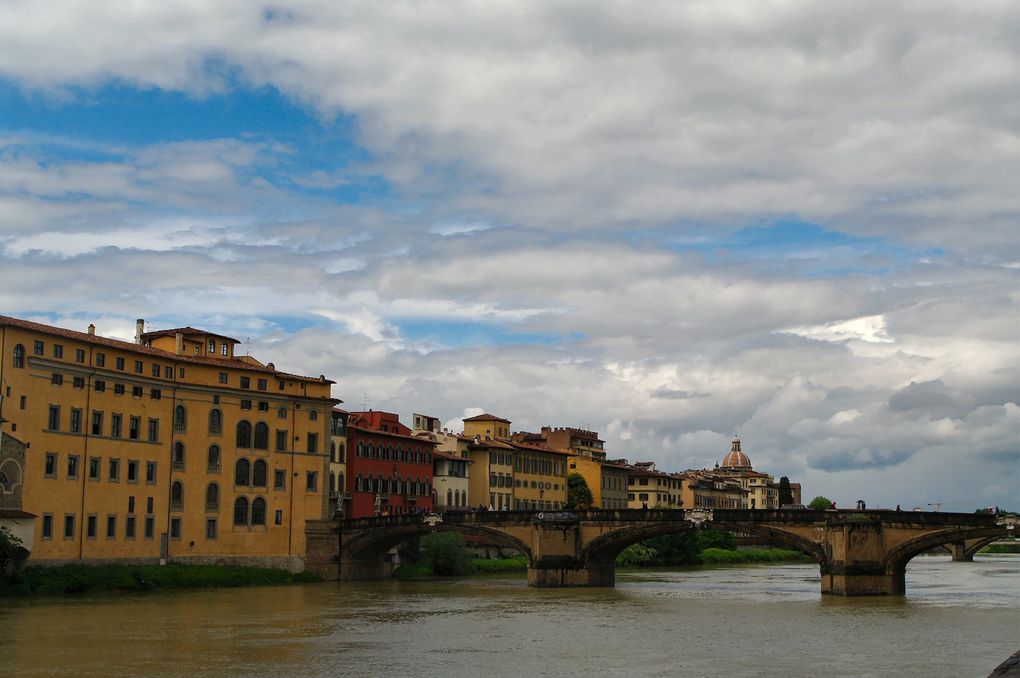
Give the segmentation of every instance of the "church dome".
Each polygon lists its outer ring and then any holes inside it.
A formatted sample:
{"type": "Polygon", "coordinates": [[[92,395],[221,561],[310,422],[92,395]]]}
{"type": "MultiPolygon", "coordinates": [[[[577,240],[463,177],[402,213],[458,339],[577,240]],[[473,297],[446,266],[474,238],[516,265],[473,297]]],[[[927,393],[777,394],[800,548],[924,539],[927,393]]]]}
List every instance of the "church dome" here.
{"type": "Polygon", "coordinates": [[[721,465],[723,468],[738,469],[751,469],[751,463],[747,455],[741,449],[741,443],[739,438],[734,436],[731,445],[731,450],[724,458],[721,465]]]}

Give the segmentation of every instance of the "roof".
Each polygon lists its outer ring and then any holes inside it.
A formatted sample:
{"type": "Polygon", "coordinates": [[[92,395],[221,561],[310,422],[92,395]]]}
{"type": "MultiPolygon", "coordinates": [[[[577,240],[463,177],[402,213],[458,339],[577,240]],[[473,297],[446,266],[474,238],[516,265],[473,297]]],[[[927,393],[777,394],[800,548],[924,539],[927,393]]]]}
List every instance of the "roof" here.
{"type": "Polygon", "coordinates": [[[411,435],[404,435],[396,432],[384,431],[373,428],[366,427],[354,424],[348,424],[348,431],[355,431],[370,434],[418,442],[423,442],[427,444],[437,445],[440,443],[424,438],[418,437],[411,435]]]}
{"type": "Polygon", "coordinates": [[[482,414],[463,419],[464,422],[485,421],[489,421],[493,420],[509,424],[512,423],[508,420],[491,414],[485,413],[482,414]]]}
{"type": "Polygon", "coordinates": [[[179,333],[185,336],[212,336],[217,338],[226,339],[235,343],[240,343],[240,341],[225,335],[195,328],[189,326],[185,327],[147,332],[141,334],[142,339],[150,339],[168,336],[175,336],[179,333]]]}
{"type": "Polygon", "coordinates": [[[433,451],[433,458],[440,458],[460,461],[468,463],[474,463],[470,460],[455,454],[438,450],[433,451]]]}
{"type": "Polygon", "coordinates": [[[229,368],[274,375],[302,381],[333,384],[337,382],[320,377],[310,377],[283,372],[266,366],[257,366],[237,359],[183,355],[130,342],[38,323],[8,316],[0,315],[0,326],[10,326],[50,335],[62,337],[96,345],[188,363],[229,368]]]}

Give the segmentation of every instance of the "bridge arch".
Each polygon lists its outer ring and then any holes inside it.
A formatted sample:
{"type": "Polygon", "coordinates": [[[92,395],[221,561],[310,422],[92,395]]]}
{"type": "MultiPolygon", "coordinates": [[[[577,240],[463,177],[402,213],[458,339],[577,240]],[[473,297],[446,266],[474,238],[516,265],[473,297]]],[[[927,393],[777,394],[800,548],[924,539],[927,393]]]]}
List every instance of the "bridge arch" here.
{"type": "Polygon", "coordinates": [[[900,574],[904,572],[907,564],[911,559],[920,554],[932,549],[960,542],[977,539],[979,545],[973,551],[979,550],[984,545],[1002,536],[1002,529],[997,528],[982,528],[962,530],[953,528],[932,531],[902,542],[888,551],[884,560],[883,565],[887,574],[900,574]]]}

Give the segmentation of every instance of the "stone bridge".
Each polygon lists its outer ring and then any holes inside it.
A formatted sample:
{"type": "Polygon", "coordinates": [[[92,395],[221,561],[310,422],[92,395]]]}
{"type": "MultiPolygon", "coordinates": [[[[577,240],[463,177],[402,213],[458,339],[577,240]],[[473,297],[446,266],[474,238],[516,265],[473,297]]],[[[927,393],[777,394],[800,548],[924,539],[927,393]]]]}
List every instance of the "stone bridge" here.
{"type": "Polygon", "coordinates": [[[808,554],[820,565],[822,593],[841,595],[903,595],[905,590],[904,575],[907,562],[920,553],[947,545],[957,560],[968,560],[984,545],[1012,533],[1015,520],[984,514],[834,510],[651,510],[599,510],[548,512],[513,511],[404,515],[341,521],[312,521],[307,525],[308,549],[306,568],[327,579],[351,580],[384,578],[391,573],[385,555],[392,547],[430,532],[453,530],[517,550],[528,558],[528,584],[535,587],[613,586],[615,582],[615,558],[625,547],[648,538],[706,526],[765,536],[773,542],[808,554]]]}

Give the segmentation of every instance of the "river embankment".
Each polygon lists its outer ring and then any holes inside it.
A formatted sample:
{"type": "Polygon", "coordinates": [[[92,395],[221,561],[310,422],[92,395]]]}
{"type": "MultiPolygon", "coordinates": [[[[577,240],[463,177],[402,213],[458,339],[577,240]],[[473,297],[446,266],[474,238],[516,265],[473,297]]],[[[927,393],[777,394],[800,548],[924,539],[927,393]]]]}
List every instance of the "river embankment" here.
{"type": "Polygon", "coordinates": [[[245,587],[318,582],[320,578],[308,573],[293,573],[285,570],[249,567],[175,564],[161,565],[126,565],[118,564],[96,565],[69,564],[58,566],[33,566],[16,575],[0,578],[0,597],[38,596],[102,592],[131,592],[188,589],[245,587]]]}

